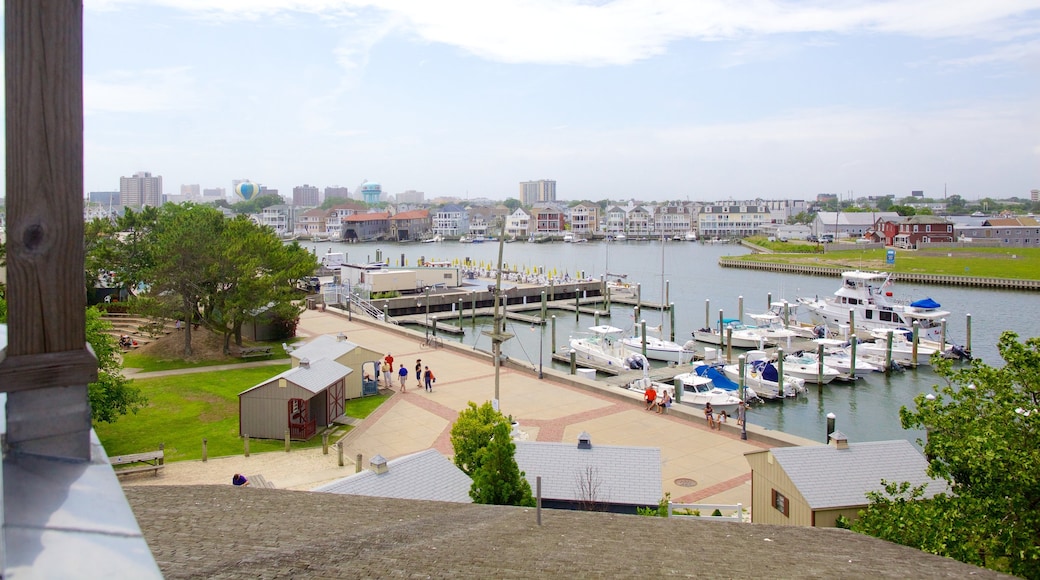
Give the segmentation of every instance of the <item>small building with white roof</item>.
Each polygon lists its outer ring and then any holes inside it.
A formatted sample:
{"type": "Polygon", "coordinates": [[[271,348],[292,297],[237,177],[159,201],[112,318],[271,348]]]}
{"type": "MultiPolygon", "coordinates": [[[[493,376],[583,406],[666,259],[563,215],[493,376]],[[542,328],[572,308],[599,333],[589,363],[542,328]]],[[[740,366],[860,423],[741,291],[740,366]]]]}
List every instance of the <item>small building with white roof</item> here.
{"type": "Polygon", "coordinates": [[[464,503],[473,503],[469,493],[473,481],[449,459],[433,448],[388,461],[379,454],[372,458],[369,469],[321,486],[312,491],[319,492],[389,498],[464,503]]]}

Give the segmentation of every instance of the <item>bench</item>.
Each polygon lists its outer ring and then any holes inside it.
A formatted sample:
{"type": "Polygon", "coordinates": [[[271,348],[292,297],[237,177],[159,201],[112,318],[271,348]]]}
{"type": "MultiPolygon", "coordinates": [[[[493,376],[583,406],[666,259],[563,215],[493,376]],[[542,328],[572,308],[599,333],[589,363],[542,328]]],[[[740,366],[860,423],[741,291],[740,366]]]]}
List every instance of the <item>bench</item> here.
{"type": "Polygon", "coordinates": [[[122,475],[147,471],[153,471],[157,477],[159,470],[164,468],[164,444],[160,444],[159,449],[156,451],[116,456],[110,458],[110,464],[114,467],[124,465],[128,465],[129,467],[114,469],[116,475],[122,475]]]}
{"type": "Polygon", "coordinates": [[[248,485],[251,487],[265,488],[269,489],[273,489],[276,487],[272,483],[266,480],[263,475],[259,474],[247,476],[248,485]]]}
{"type": "Polygon", "coordinates": [[[240,349],[238,353],[238,358],[246,359],[264,357],[270,356],[272,353],[272,347],[253,347],[240,349]]]}

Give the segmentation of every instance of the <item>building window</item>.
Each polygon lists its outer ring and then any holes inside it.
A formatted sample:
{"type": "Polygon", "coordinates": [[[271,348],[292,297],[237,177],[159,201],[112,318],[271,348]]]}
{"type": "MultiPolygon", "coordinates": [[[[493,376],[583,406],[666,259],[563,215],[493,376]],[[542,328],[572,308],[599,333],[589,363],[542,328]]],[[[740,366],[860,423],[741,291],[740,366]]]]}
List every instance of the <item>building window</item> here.
{"type": "Polygon", "coordinates": [[[789,501],[785,496],[776,490],[772,488],[772,504],[775,509],[780,512],[786,517],[789,517],[789,501]]]}

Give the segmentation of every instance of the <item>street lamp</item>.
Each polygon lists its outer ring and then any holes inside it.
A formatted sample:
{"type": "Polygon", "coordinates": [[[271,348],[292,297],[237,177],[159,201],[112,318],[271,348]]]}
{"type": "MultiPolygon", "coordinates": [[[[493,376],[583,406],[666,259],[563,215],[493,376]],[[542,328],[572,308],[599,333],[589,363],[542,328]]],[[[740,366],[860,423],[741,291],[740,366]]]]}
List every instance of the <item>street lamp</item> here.
{"type": "MultiPolygon", "coordinates": [[[[543,371],[543,352],[544,330],[545,319],[541,317],[539,328],[539,360],[538,377],[540,380],[544,378],[543,371]]],[[[530,330],[535,331],[535,325],[533,323],[530,330]]]]}
{"type": "MultiPolygon", "coordinates": [[[[738,408],[738,419],[741,426],[741,440],[747,440],[746,423],[746,402],[747,398],[745,377],[746,365],[746,355],[740,355],[738,359],[739,363],[740,385],[739,383],[740,393],[740,402],[738,408]]],[[[781,398],[783,395],[783,388],[781,384],[781,398]]]]}
{"type": "Polygon", "coordinates": [[[430,286],[424,286],[424,292],[426,300],[425,325],[426,338],[429,339],[429,325],[430,303],[429,296],[430,290],[430,286]]]}

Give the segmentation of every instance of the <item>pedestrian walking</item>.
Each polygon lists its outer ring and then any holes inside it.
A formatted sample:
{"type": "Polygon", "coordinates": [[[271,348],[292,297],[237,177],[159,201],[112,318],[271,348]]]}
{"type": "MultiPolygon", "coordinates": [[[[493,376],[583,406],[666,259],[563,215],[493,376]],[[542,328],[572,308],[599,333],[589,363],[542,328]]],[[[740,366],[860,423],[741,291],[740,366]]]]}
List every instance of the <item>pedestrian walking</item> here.
{"type": "Polygon", "coordinates": [[[415,378],[417,382],[416,384],[416,388],[422,388],[422,373],[423,367],[421,359],[417,359],[416,362],[414,372],[415,370],[415,378]]]}
{"type": "Polygon", "coordinates": [[[400,392],[404,393],[406,390],[406,385],[408,374],[408,370],[402,362],[398,371],[400,388],[400,392]]]}
{"type": "Polygon", "coordinates": [[[425,382],[425,388],[427,392],[432,392],[432,385],[436,380],[431,370],[426,365],[423,375],[425,382]]]}

